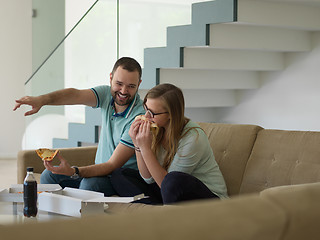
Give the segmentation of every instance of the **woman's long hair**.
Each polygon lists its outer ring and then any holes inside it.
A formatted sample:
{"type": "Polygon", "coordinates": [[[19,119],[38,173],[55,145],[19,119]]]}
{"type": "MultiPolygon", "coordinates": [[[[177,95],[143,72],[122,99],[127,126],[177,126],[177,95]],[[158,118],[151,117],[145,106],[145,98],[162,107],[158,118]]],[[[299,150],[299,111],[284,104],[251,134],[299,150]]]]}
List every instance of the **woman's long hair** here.
{"type": "Polygon", "coordinates": [[[169,122],[168,127],[166,132],[164,132],[164,129],[160,129],[159,133],[155,139],[152,144],[152,149],[156,156],[162,143],[166,151],[166,155],[164,161],[163,166],[167,171],[177,151],[179,141],[182,136],[182,132],[189,119],[184,116],[185,104],[183,94],[181,89],[171,84],[160,84],[151,89],[146,95],[144,99],[145,104],[148,98],[155,99],[160,99],[163,103],[164,109],[168,112],[169,116],[169,122]],[[161,143],[165,133],[166,141],[161,143]]]}

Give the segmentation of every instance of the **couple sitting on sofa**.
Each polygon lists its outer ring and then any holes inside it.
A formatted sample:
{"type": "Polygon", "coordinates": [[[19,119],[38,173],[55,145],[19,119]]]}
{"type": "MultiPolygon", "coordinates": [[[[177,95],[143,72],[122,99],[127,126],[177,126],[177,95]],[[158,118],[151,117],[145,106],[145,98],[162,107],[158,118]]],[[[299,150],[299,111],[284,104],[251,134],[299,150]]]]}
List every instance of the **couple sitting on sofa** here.
{"type": "Polygon", "coordinates": [[[150,197],[143,200],[153,204],[168,204],[181,201],[210,198],[227,198],[227,191],[224,179],[216,162],[213,153],[206,135],[199,126],[188,119],[184,115],[184,98],[181,90],[173,85],[169,84],[161,84],[151,89],[142,101],[137,93],[141,80],[141,68],[138,62],[131,58],[125,57],[117,60],[110,76],[110,86],[101,86],[87,90],[66,89],[35,97],[24,97],[16,101],[15,110],[24,104],[32,106],[32,110],[28,111],[25,115],[30,115],[36,113],[45,105],[83,104],[89,106],[101,108],[103,119],[100,139],[94,165],[83,167],[70,166],[66,160],[59,154],[60,166],[54,166],[48,161],[43,162],[46,169],[41,175],[41,183],[57,183],[64,187],[73,187],[102,192],[107,196],[116,194],[120,196],[132,196],[143,193],[150,197]],[[150,131],[150,121],[156,123],[159,128],[159,132],[154,138],[150,131]],[[144,113],[149,122],[134,118],[144,113]]]}

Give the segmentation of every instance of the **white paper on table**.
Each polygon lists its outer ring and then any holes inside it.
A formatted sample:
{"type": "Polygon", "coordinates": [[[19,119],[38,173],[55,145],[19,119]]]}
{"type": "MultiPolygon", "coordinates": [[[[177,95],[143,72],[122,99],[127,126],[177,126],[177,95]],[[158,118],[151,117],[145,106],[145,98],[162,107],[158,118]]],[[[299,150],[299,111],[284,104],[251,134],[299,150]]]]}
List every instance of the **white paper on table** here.
{"type": "Polygon", "coordinates": [[[96,198],[88,200],[86,201],[89,202],[96,202],[115,203],[128,203],[139,200],[148,197],[143,194],[141,194],[133,197],[106,197],[96,198]]]}

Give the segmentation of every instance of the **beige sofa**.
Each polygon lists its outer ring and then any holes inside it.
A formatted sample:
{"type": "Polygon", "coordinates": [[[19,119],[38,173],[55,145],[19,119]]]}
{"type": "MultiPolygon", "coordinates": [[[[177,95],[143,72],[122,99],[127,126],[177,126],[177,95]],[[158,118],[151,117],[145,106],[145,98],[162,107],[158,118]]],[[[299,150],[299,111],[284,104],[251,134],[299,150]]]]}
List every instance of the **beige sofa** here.
{"type": "MultiPolygon", "coordinates": [[[[198,201],[178,204],[174,206],[154,207],[141,204],[116,204],[110,205],[109,214],[62,222],[54,222],[55,228],[64,232],[64,238],[103,239],[106,235],[113,239],[247,239],[320,239],[320,182],[320,132],[269,130],[253,125],[220,124],[214,123],[199,123],[207,134],[217,161],[224,176],[231,199],[198,201]],[[80,230],[78,226],[85,226],[80,230]]],[[[62,154],[69,160],[70,164],[79,166],[93,162],[96,147],[82,147],[84,148],[61,149],[62,154]]],[[[33,166],[36,173],[41,173],[43,166],[41,161],[36,155],[34,151],[21,151],[18,157],[18,182],[22,183],[27,166],[33,166]]],[[[0,228],[0,233],[13,234],[16,238],[23,236],[24,230],[30,226],[20,226],[21,231],[16,231],[17,226],[0,228]]],[[[45,229],[54,223],[41,223],[44,228],[32,227],[41,233],[45,234],[45,229]]]]}

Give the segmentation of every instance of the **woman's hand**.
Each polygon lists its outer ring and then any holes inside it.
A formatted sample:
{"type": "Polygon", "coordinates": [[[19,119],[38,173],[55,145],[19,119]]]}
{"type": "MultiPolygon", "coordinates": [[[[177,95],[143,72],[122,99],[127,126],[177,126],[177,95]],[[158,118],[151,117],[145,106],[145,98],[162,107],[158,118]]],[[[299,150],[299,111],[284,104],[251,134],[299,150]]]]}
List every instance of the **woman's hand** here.
{"type": "Polygon", "coordinates": [[[137,147],[138,147],[136,139],[137,134],[138,134],[140,126],[142,121],[139,119],[138,119],[134,121],[131,126],[129,130],[129,136],[130,136],[132,140],[134,145],[137,147]]]}
{"type": "Polygon", "coordinates": [[[44,164],[45,168],[55,174],[59,174],[69,176],[73,175],[75,171],[69,164],[60,154],[59,151],[56,156],[60,161],[60,162],[59,166],[53,166],[51,161],[44,161],[44,164]]]}
{"type": "Polygon", "coordinates": [[[153,136],[150,130],[151,123],[148,121],[141,121],[140,126],[136,135],[136,141],[138,146],[141,150],[144,149],[151,149],[152,140],[153,136]]]}

